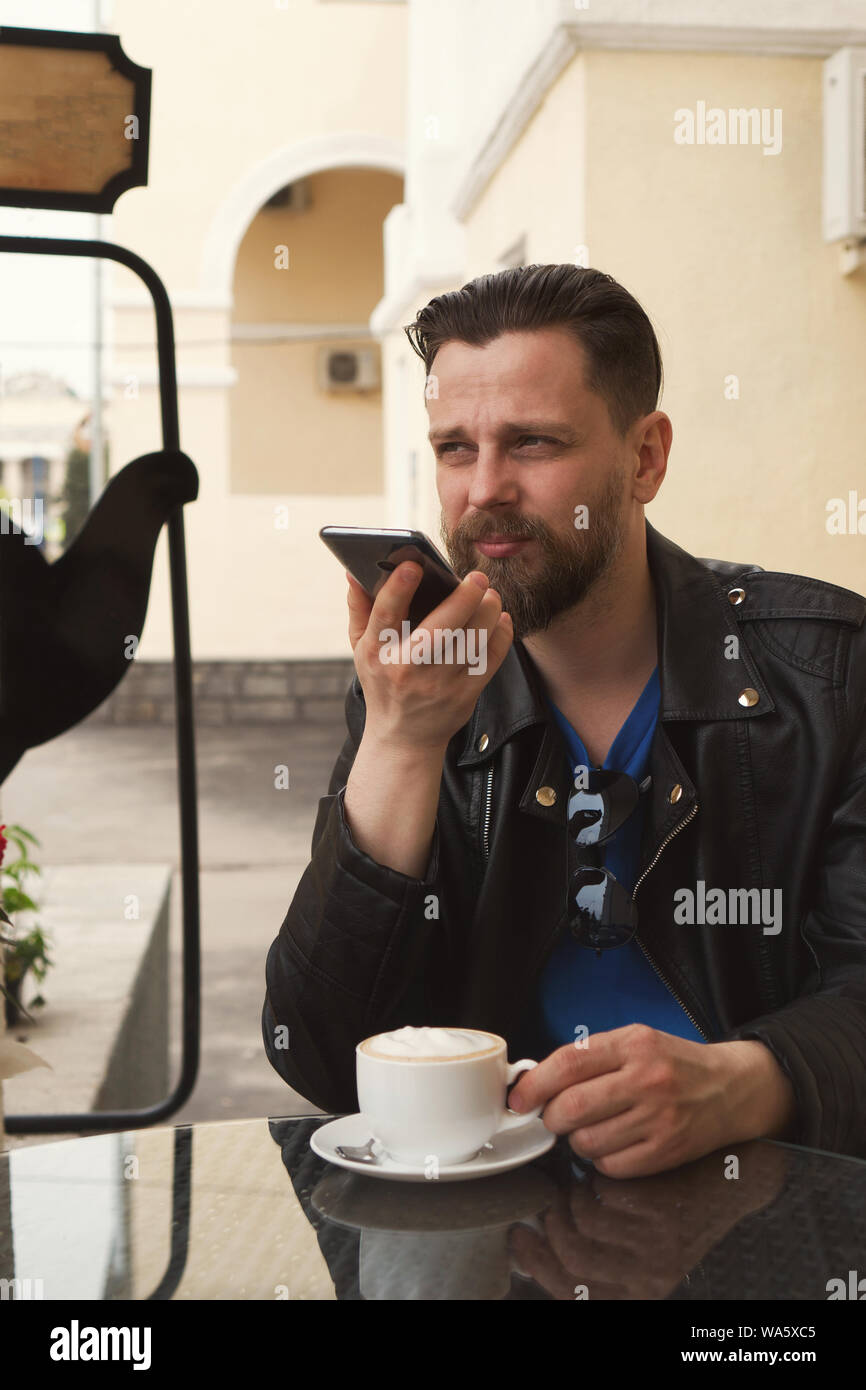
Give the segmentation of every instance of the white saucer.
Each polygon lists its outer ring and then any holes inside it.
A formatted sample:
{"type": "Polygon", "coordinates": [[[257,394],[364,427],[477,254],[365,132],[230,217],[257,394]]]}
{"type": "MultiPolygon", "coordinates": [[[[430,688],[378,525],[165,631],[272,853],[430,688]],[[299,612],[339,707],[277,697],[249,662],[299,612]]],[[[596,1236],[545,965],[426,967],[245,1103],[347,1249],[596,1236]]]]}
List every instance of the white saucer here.
{"type": "Polygon", "coordinates": [[[369,1123],[361,1113],[340,1117],[317,1129],[310,1138],[310,1146],[317,1155],[345,1169],[376,1178],[425,1183],[459,1181],[501,1173],[525,1164],[547,1152],[556,1143],[556,1136],[546,1128],[540,1118],[533,1117],[519,1127],[497,1135],[473,1158],[465,1162],[440,1166],[436,1179],[427,1174],[424,1164],[410,1164],[393,1160],[381,1151],[381,1145],[373,1149],[379,1156],[379,1162],[375,1165],[345,1158],[336,1152],[336,1145],[362,1146],[371,1138],[369,1123]]]}

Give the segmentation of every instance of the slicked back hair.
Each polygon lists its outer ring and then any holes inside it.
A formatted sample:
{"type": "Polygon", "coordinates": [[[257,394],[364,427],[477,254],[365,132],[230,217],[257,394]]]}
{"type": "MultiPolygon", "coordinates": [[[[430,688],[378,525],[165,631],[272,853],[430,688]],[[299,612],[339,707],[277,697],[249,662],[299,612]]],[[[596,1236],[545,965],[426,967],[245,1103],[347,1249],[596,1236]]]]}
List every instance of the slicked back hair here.
{"type": "Polygon", "coordinates": [[[457,290],[434,297],[404,330],[414,351],[424,360],[426,377],[430,377],[437,352],[447,341],[461,341],[473,346],[484,346],[506,332],[529,332],[560,326],[570,332],[584,349],[586,365],[585,387],[605,399],[614,430],[624,439],[633,422],[657,409],[663,382],[662,362],[656,335],[649,318],[637,300],[609,274],[569,263],[553,263],[514,267],[480,276],[457,290]]]}

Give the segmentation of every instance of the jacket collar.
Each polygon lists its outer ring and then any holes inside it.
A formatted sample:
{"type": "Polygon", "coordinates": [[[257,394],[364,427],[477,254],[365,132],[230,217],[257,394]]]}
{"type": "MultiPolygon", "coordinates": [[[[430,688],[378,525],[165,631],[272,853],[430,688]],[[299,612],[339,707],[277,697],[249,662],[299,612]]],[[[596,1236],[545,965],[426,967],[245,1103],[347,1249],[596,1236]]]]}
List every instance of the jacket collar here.
{"type": "MultiPolygon", "coordinates": [[[[745,643],[740,640],[735,608],[726,596],[734,586],[730,565],[726,567],[724,577],[662,535],[645,519],[648,564],[653,578],[657,611],[662,721],[749,719],[769,712],[776,707],[745,643]],[[740,694],[750,688],[759,698],[751,706],[739,704],[740,694]],[[727,656],[731,638],[737,639],[738,658],[727,656]]],[[[504,742],[528,725],[552,721],[542,681],[522,642],[515,641],[499,671],[480,693],[457,766],[466,767],[487,762],[504,742]]],[[[743,574],[759,567],[743,565],[739,572],[743,574]]]]}

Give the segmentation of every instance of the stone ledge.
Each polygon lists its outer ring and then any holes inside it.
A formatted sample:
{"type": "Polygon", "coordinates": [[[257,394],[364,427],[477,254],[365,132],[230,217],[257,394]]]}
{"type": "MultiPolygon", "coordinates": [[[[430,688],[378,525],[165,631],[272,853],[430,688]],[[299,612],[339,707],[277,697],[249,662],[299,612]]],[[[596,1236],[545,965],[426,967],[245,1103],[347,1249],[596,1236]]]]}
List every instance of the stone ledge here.
{"type": "MultiPolygon", "coordinates": [[[[345,697],[355,673],[352,658],[336,658],[331,660],[239,661],[207,661],[194,663],[192,679],[195,719],[203,725],[252,724],[342,722],[345,697]]],[[[136,661],[110,696],[83,723],[124,725],[173,723],[175,719],[173,663],[136,661]]]]}
{"type": "MultiPolygon", "coordinates": [[[[164,864],[51,866],[47,867],[30,894],[40,903],[38,919],[50,938],[48,953],[53,963],[41,987],[25,983],[24,1005],[40,990],[47,1004],[33,1011],[36,1026],[23,1020],[8,1031],[8,1036],[23,1041],[52,1067],[30,1070],[3,1082],[3,1108],[6,1114],[87,1112],[93,1110],[144,1108],[166,1097],[171,1087],[169,1068],[169,990],[168,949],[171,866],[164,864]],[[139,920],[126,920],[124,913],[129,894],[138,897],[139,920]]],[[[6,1134],[6,1147],[47,1142],[47,1135],[6,1134]]]]}

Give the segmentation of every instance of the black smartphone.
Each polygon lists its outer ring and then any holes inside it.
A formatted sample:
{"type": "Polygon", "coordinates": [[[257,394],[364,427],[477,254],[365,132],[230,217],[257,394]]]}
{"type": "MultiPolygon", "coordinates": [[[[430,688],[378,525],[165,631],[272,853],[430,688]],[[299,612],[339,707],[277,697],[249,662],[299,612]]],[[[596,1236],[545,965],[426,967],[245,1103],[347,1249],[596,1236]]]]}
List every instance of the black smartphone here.
{"type": "Polygon", "coordinates": [[[403,561],[415,561],[423,567],[423,574],[409,608],[408,618],[411,628],[415,627],[461,583],[447,560],[424,533],[415,530],[326,526],[319,530],[320,538],[373,599],[393,570],[403,561]]]}

